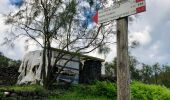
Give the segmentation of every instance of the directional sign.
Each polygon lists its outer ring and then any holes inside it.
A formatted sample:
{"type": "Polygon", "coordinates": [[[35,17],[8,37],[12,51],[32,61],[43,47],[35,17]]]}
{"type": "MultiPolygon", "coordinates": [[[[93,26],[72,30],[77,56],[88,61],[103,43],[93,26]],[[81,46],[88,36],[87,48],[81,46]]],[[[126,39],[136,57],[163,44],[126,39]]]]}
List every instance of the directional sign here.
{"type": "Polygon", "coordinates": [[[140,13],[146,11],[146,9],[145,0],[128,0],[130,1],[119,3],[121,4],[116,4],[116,5],[111,7],[99,10],[97,14],[95,14],[97,15],[93,17],[93,20],[95,20],[95,22],[99,23],[103,23],[109,21],[121,18],[127,16],[132,15],[138,13],[140,13]]]}

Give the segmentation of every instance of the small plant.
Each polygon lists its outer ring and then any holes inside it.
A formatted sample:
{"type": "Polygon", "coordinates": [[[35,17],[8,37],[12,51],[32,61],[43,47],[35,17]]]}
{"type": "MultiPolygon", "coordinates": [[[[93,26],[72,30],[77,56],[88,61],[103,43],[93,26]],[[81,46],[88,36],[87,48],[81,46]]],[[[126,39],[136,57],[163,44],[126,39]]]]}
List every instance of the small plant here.
{"type": "Polygon", "coordinates": [[[2,91],[1,93],[0,91],[0,100],[7,100],[7,99],[2,91]]]}

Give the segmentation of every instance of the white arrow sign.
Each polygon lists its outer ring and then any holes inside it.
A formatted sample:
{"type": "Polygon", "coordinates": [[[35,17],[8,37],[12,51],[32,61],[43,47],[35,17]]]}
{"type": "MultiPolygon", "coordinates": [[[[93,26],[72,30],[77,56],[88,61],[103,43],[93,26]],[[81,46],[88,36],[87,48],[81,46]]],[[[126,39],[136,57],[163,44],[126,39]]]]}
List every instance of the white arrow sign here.
{"type": "Polygon", "coordinates": [[[124,2],[120,4],[116,4],[115,6],[99,10],[97,15],[93,17],[95,18],[92,18],[97,21],[95,22],[102,23],[107,22],[113,20],[121,18],[127,16],[142,12],[146,11],[146,7],[145,2],[144,0],[129,0],[131,1],[124,2]]]}

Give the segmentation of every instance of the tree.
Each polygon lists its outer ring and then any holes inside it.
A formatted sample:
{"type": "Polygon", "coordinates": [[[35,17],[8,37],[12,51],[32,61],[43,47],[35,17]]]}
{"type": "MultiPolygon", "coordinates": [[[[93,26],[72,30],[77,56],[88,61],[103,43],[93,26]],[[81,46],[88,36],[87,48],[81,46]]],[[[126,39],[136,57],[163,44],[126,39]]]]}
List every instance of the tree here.
{"type": "Polygon", "coordinates": [[[158,76],[159,80],[160,80],[160,84],[165,86],[169,88],[170,86],[170,81],[169,77],[170,73],[170,66],[168,65],[162,65],[161,71],[160,72],[158,76]]]}
{"type": "MultiPolygon", "coordinates": [[[[129,66],[130,70],[131,80],[141,80],[142,78],[140,74],[141,74],[141,72],[139,68],[138,69],[138,65],[141,63],[133,56],[129,55],[129,66]]],[[[106,75],[111,76],[115,75],[116,78],[116,76],[117,70],[116,72],[117,61],[115,57],[112,62],[108,63],[110,62],[107,62],[105,63],[106,75]]]]}
{"type": "MultiPolygon", "coordinates": [[[[113,80],[114,79],[116,79],[117,73],[116,75],[117,71],[116,70],[117,62],[115,57],[114,59],[111,63],[107,62],[105,63],[105,67],[106,75],[109,79],[113,80]]],[[[114,81],[115,81],[116,80],[114,80],[114,81]]]]}
{"type": "MultiPolygon", "coordinates": [[[[65,54],[64,52],[60,52],[56,57],[54,65],[51,65],[52,50],[51,46],[52,44],[56,45],[54,47],[59,49],[62,51],[64,50],[69,52],[71,51],[77,53],[77,54],[72,56],[68,61],[66,61],[64,65],[65,65],[72,59],[77,55],[79,55],[79,53],[84,54],[90,53],[100,47],[104,47],[108,43],[109,37],[112,37],[113,33],[112,29],[109,27],[113,27],[114,24],[110,24],[112,25],[106,27],[107,23],[105,25],[101,24],[100,26],[97,26],[92,29],[89,29],[87,25],[83,26],[82,27],[82,22],[78,15],[79,15],[84,8],[80,8],[78,9],[79,2],[76,2],[76,0],[69,0],[71,1],[63,0],[27,0],[23,3],[25,4],[18,9],[20,10],[10,13],[7,17],[6,24],[8,24],[13,25],[11,35],[10,33],[11,38],[5,38],[6,41],[3,43],[13,43],[14,40],[24,36],[26,41],[33,41],[43,48],[42,65],[42,70],[43,84],[45,88],[47,88],[52,84],[55,79],[51,79],[51,77],[55,72],[52,70],[55,68],[56,64],[65,54]],[[18,32],[14,32],[17,28],[18,32]],[[41,43],[40,40],[44,40],[41,43]],[[47,71],[45,70],[48,69],[47,71]]],[[[55,78],[59,76],[59,74],[64,67],[63,67],[56,76],[55,78]]]]}
{"type": "Polygon", "coordinates": [[[158,84],[158,76],[161,70],[159,63],[157,63],[153,65],[153,72],[155,80],[155,84],[158,84]]]}
{"type": "Polygon", "coordinates": [[[20,60],[14,60],[6,57],[6,55],[5,57],[1,51],[0,54],[0,68],[14,67],[18,67],[17,68],[20,66],[21,62],[20,60]]]}
{"type": "Polygon", "coordinates": [[[10,59],[4,56],[2,52],[0,52],[0,65],[1,69],[3,67],[8,67],[8,63],[10,59]]]}
{"type": "Polygon", "coordinates": [[[131,80],[141,80],[140,70],[137,68],[140,63],[139,62],[134,56],[129,55],[129,65],[131,77],[131,80]]]}
{"type": "Polygon", "coordinates": [[[151,79],[153,71],[152,72],[152,67],[151,66],[146,64],[142,64],[142,71],[141,69],[142,75],[142,81],[146,83],[151,83],[151,79]]]}

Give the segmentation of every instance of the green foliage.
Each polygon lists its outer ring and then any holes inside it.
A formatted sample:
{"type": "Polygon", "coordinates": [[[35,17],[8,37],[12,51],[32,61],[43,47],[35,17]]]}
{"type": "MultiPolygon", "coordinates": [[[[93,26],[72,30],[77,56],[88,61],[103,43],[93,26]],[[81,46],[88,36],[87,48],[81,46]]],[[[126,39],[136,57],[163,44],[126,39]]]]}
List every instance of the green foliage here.
{"type": "Polygon", "coordinates": [[[0,67],[8,67],[8,65],[9,59],[6,57],[1,53],[0,54],[0,67]]]}
{"type": "Polygon", "coordinates": [[[97,89],[96,93],[97,95],[101,95],[106,96],[110,98],[112,98],[116,96],[117,92],[115,91],[117,91],[116,86],[117,85],[108,81],[105,81],[101,82],[97,81],[95,87],[96,85],[96,91],[97,89]]]}
{"type": "Polygon", "coordinates": [[[168,65],[164,65],[163,64],[162,69],[158,76],[158,83],[162,85],[166,85],[165,86],[170,88],[170,77],[169,79],[170,73],[170,66],[168,65]]]}
{"type": "Polygon", "coordinates": [[[115,84],[108,81],[102,81],[104,82],[97,81],[90,85],[80,84],[79,84],[71,86],[68,90],[62,91],[64,90],[59,90],[62,92],[56,91],[54,91],[56,92],[52,94],[56,94],[56,96],[54,95],[50,96],[49,99],[50,100],[56,100],[57,98],[61,100],[116,100],[116,86],[115,84]]]}
{"type": "MultiPolygon", "coordinates": [[[[104,81],[102,82],[98,81],[91,85],[83,85],[81,84],[72,86],[69,90],[70,91],[64,91],[66,92],[61,95],[56,97],[55,96],[49,97],[51,98],[50,100],[60,99],[63,100],[116,100],[116,96],[117,92],[116,85],[117,84],[106,81],[104,81]]],[[[131,87],[131,96],[132,100],[170,100],[170,90],[167,88],[163,86],[155,85],[150,85],[134,81],[136,82],[132,82],[131,87]]]]}
{"type": "Polygon", "coordinates": [[[137,82],[133,82],[131,86],[131,94],[132,100],[170,100],[170,90],[167,88],[163,86],[155,85],[148,85],[143,83],[137,82]]]}
{"type": "Polygon", "coordinates": [[[115,84],[108,81],[104,81],[100,82],[101,81],[96,81],[94,84],[90,85],[79,85],[74,87],[74,90],[77,90],[79,93],[88,95],[99,96],[105,96],[111,98],[115,97],[116,95],[116,85],[115,84]]]}
{"type": "MultiPolygon", "coordinates": [[[[170,77],[169,79],[170,73],[170,66],[168,65],[161,65],[158,63],[156,63],[152,65],[141,63],[133,56],[129,55],[129,64],[131,80],[142,81],[143,83],[152,84],[163,85],[169,88],[170,88],[170,77]]],[[[106,78],[110,80],[115,78],[112,78],[117,76],[116,75],[115,73],[117,73],[116,70],[117,66],[116,65],[116,57],[112,62],[108,63],[107,61],[105,64],[106,78]],[[115,76],[113,75],[115,74],[115,76]]]]}
{"type": "MultiPolygon", "coordinates": [[[[99,82],[101,81],[96,81],[95,83],[90,85],[86,85],[80,84],[71,86],[69,89],[56,89],[49,91],[48,90],[49,95],[48,100],[116,100],[117,88],[116,90],[116,85],[117,84],[106,81],[99,82]]],[[[131,96],[132,100],[170,100],[170,90],[167,88],[163,86],[155,85],[150,85],[135,81],[131,83],[131,96]]],[[[23,91],[43,93],[47,93],[45,89],[43,87],[36,85],[32,85],[28,86],[12,86],[0,87],[0,90],[6,90],[23,91]]],[[[0,98],[4,98],[0,100],[5,100],[5,96],[0,92],[0,98]]]]}
{"type": "MultiPolygon", "coordinates": [[[[137,69],[138,64],[139,66],[139,61],[134,57],[130,55],[129,56],[129,66],[131,75],[131,79],[134,80],[141,80],[140,71],[141,70],[137,69]]],[[[116,77],[117,69],[117,58],[114,58],[112,62],[108,63],[108,62],[105,63],[106,75],[108,77],[116,77]]]]}
{"type": "Polygon", "coordinates": [[[7,100],[4,94],[0,92],[0,100],[7,100]]]}
{"type": "MultiPolygon", "coordinates": [[[[77,85],[72,87],[69,92],[65,95],[63,96],[66,98],[72,97],[76,100],[74,97],[79,97],[94,96],[98,97],[99,96],[105,97],[107,100],[109,99],[116,100],[116,96],[117,92],[116,85],[117,84],[106,81],[103,81],[103,82],[98,81],[91,85],[77,85]]],[[[150,85],[138,82],[132,82],[131,87],[131,94],[132,100],[170,100],[170,90],[167,88],[163,86],[155,85],[150,85]]]]}
{"type": "Polygon", "coordinates": [[[105,65],[106,76],[109,78],[111,78],[115,77],[116,73],[115,75],[116,71],[117,60],[116,62],[116,60],[118,59],[114,58],[114,60],[110,63],[106,62],[105,65]]]}
{"type": "Polygon", "coordinates": [[[0,68],[5,67],[19,67],[21,63],[21,61],[19,60],[15,61],[17,60],[14,60],[10,59],[5,56],[0,52],[0,68]]]}
{"type": "Polygon", "coordinates": [[[17,85],[13,85],[15,86],[6,86],[0,87],[0,90],[15,91],[17,92],[18,91],[23,92],[21,91],[33,92],[46,93],[46,91],[42,86],[38,85],[21,85],[23,86],[17,85]]]}
{"type": "Polygon", "coordinates": [[[141,80],[140,71],[141,70],[137,69],[138,64],[139,66],[139,61],[134,57],[133,56],[129,56],[129,66],[131,75],[131,79],[134,80],[141,80]]]}
{"type": "Polygon", "coordinates": [[[59,98],[55,97],[50,97],[49,100],[113,100],[111,99],[110,99],[104,96],[97,96],[85,95],[81,95],[74,92],[72,93],[70,92],[68,93],[63,96],[59,98]]]}

